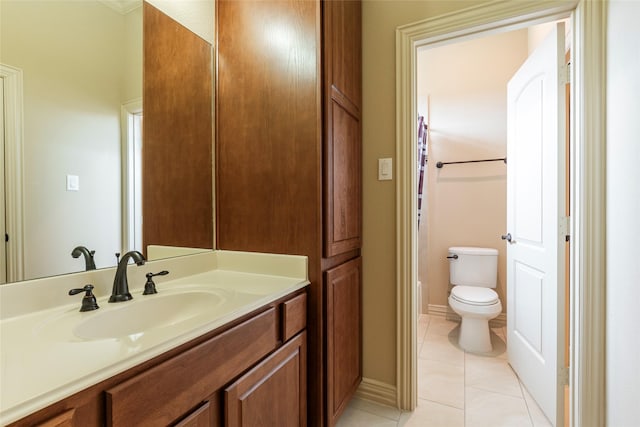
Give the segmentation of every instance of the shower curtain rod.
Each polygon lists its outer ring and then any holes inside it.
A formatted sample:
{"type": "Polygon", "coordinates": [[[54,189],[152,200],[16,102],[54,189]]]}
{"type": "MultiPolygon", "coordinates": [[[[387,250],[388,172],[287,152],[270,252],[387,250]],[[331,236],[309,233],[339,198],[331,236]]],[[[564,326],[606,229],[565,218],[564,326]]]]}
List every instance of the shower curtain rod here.
{"type": "Polygon", "coordinates": [[[503,158],[488,159],[478,160],[459,161],[453,162],[437,162],[436,167],[441,169],[444,165],[455,164],[471,163],[486,162],[503,161],[506,165],[507,161],[507,157],[503,158]]]}

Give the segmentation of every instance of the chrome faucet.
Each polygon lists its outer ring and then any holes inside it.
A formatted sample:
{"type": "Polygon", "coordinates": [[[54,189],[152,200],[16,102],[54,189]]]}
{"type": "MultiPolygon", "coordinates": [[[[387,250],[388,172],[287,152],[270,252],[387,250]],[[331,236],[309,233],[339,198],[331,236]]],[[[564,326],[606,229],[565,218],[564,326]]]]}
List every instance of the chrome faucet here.
{"type": "Polygon", "coordinates": [[[113,285],[112,294],[108,302],[120,302],[127,301],[133,298],[129,292],[127,277],[127,266],[130,257],[139,266],[145,264],[145,258],[139,251],[131,251],[124,254],[118,263],[117,269],[113,285]]]}
{"type": "Polygon", "coordinates": [[[96,269],[95,263],[93,257],[96,251],[90,251],[84,246],[78,246],[73,249],[71,254],[73,258],[79,258],[81,254],[84,256],[85,264],[85,270],[87,271],[96,269]]]}

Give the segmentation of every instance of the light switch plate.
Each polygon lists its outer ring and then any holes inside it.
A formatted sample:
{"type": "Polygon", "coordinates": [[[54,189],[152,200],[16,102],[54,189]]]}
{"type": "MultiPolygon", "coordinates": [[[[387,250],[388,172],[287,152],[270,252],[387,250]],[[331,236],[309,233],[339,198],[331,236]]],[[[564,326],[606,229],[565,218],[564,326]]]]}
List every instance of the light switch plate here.
{"type": "Polygon", "coordinates": [[[79,176],[75,175],[67,175],[66,178],[66,187],[67,191],[79,191],[79,176]]]}
{"type": "Polygon", "coordinates": [[[383,180],[392,180],[393,172],[393,167],[392,158],[379,158],[378,161],[378,180],[382,181],[383,180]]]}

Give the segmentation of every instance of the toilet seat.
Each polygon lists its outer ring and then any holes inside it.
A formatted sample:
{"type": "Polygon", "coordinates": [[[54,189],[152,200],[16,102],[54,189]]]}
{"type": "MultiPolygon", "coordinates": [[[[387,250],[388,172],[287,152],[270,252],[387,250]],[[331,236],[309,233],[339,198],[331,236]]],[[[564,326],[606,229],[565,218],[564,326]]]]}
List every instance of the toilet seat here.
{"type": "Polygon", "coordinates": [[[497,293],[490,288],[471,286],[458,285],[453,287],[451,291],[451,298],[461,303],[477,306],[489,306],[500,302],[497,293]]]}

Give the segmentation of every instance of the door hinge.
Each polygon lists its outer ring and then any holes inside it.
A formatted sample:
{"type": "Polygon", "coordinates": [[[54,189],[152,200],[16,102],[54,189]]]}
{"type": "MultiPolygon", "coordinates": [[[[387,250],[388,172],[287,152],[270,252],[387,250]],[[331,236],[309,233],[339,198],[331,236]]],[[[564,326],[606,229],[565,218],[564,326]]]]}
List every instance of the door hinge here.
{"type": "Polygon", "coordinates": [[[560,367],[558,370],[558,379],[560,384],[565,386],[569,385],[570,370],[569,367],[560,367]]]}
{"type": "Polygon", "coordinates": [[[6,232],[5,234],[5,242],[8,242],[9,240],[9,236],[6,232]]]}

